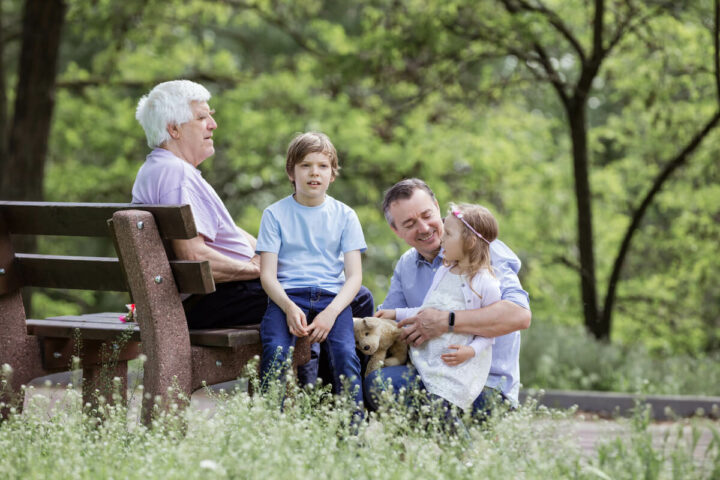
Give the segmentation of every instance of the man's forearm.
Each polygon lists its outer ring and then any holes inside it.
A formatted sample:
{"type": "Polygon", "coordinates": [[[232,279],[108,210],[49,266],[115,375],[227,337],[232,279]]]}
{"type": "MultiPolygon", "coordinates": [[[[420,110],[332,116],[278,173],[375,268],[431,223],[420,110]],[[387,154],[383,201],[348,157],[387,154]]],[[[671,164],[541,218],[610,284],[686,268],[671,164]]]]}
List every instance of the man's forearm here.
{"type": "Polygon", "coordinates": [[[260,270],[257,257],[253,257],[250,261],[244,262],[228,258],[218,254],[223,258],[219,260],[210,260],[214,280],[218,283],[233,281],[237,281],[254,280],[259,278],[260,270]]]}
{"type": "Polygon", "coordinates": [[[254,257],[249,261],[245,262],[233,259],[224,255],[209,247],[205,243],[202,237],[200,236],[190,240],[173,240],[173,248],[178,258],[183,260],[204,261],[209,261],[213,274],[213,278],[216,283],[258,279],[260,275],[259,257],[254,257]]]}
{"type": "Polygon", "coordinates": [[[459,333],[464,333],[491,338],[500,336],[528,328],[531,321],[531,312],[509,301],[502,300],[489,306],[473,310],[455,311],[455,325],[454,330],[459,333]]]}

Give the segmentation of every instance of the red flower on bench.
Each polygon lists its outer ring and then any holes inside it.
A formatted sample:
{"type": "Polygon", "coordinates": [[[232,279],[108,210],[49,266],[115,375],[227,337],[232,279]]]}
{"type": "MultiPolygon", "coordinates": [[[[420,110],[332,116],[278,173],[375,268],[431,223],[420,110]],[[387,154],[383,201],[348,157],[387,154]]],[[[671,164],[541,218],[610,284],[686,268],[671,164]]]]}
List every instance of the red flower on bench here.
{"type": "Polygon", "coordinates": [[[128,322],[132,322],[134,321],[135,313],[135,304],[126,304],[126,308],[128,308],[128,314],[119,317],[120,321],[125,323],[128,322]]]}

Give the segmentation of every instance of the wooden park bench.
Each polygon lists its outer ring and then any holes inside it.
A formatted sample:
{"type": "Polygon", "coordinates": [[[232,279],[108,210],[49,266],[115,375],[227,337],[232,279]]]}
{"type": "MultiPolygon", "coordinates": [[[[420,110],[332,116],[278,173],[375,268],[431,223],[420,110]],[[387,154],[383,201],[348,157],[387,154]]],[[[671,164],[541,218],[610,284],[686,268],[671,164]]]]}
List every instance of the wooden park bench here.
{"type": "MultiPolygon", "coordinates": [[[[11,387],[14,392],[34,378],[69,369],[72,356],[80,353],[84,380],[83,396],[85,401],[93,401],[93,391],[104,369],[107,376],[108,352],[114,353],[113,371],[108,376],[121,378],[123,394],[127,384],[127,361],[143,353],[148,357],[144,364],[145,420],[149,419],[150,403],[158,396],[167,398],[169,387],[176,387],[188,397],[205,382],[210,385],[239,378],[249,360],[260,353],[259,325],[219,329],[189,330],[181,300],[181,294],[201,294],[213,292],[215,288],[209,262],[174,260],[169,240],[194,238],[197,234],[190,206],[72,203],[21,202],[0,201],[0,365],[8,363],[13,369],[11,387]],[[23,287],[35,287],[129,292],[136,307],[136,323],[124,323],[118,318],[123,313],[104,313],[27,320],[21,294],[23,287]],[[111,237],[118,257],[86,257],[27,254],[14,251],[11,235],[51,235],[97,237],[111,237]]],[[[295,365],[305,363],[309,358],[309,343],[297,342],[295,365]]]]}

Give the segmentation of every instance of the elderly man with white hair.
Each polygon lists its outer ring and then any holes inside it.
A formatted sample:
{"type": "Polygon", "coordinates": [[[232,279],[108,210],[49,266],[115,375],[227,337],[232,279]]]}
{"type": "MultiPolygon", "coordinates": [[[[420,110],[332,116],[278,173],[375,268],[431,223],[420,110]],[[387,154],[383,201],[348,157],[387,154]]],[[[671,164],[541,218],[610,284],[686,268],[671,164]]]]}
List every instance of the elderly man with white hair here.
{"type": "MultiPolygon", "coordinates": [[[[146,133],[148,145],[152,150],[139,170],[132,191],[132,203],[155,204],[190,204],[199,235],[191,240],[173,240],[172,247],[178,259],[209,261],[216,284],[216,291],[207,295],[194,295],[184,301],[189,328],[208,328],[257,323],[261,321],[268,302],[259,280],[259,258],[255,254],[256,238],[237,226],[222,201],[197,167],[214,152],[213,134],[217,127],[209,101],[211,96],[208,90],[200,84],[186,80],[176,80],[158,84],[138,102],[136,117],[146,133]]],[[[363,287],[352,304],[353,313],[359,316],[371,316],[374,308],[372,296],[367,288],[363,287]]],[[[306,382],[312,382],[317,368],[317,353],[320,349],[315,348],[314,362],[302,373],[306,382]]]]}

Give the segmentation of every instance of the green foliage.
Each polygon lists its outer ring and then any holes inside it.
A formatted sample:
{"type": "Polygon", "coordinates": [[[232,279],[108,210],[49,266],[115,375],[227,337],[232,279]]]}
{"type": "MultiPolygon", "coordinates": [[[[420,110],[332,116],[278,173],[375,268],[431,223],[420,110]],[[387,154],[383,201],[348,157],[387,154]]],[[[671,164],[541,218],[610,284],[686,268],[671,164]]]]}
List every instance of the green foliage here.
{"type": "MultiPolygon", "coordinates": [[[[393,263],[406,248],[386,226],[379,208],[384,190],[403,177],[421,176],[436,190],[443,211],[451,200],[485,204],[499,217],[501,237],[522,259],[521,281],[530,294],[534,316],[564,325],[582,324],[571,148],[563,110],[552,87],[534,77],[520,56],[535,39],[548,46],[549,60],[567,80],[575,80],[580,69],[577,54],[549,28],[540,12],[510,15],[501,1],[453,1],[294,2],[285,0],[213,2],[69,2],[45,184],[47,201],[129,201],[133,179],[148,150],[133,113],[138,99],[159,81],[184,77],[202,82],[214,93],[210,104],[217,109],[216,155],[200,167],[240,225],[255,234],[263,207],[291,192],[284,171],[284,149],[295,132],[316,128],[325,131],[339,149],[342,171],[329,193],[357,210],[370,248],[364,258],[364,281],[380,303],[386,294],[393,263]],[[521,45],[515,56],[503,45],[521,45]]],[[[712,17],[705,2],[687,2],[671,9],[640,1],[636,18],[646,18],[619,43],[599,72],[590,92],[588,116],[597,275],[601,297],[633,209],[667,160],[677,153],[715,109],[711,34],[712,17]]],[[[720,348],[720,271],[715,254],[720,233],[719,138],[712,134],[685,167],[670,180],[652,205],[632,245],[619,284],[612,337],[622,343],[639,342],[651,352],[663,354],[713,352],[720,348]]],[[[545,2],[577,36],[584,50],[591,46],[590,8],[586,2],[545,2]]],[[[59,307],[39,301],[37,316],[74,310],[121,309],[125,298],[79,296],[75,306],[59,307]]],[[[624,12],[624,3],[607,11],[609,26],[624,12]]],[[[45,242],[43,248],[85,250],[63,243],[45,242]]]]}
{"type": "Polygon", "coordinates": [[[584,390],[611,391],[644,394],[720,396],[720,371],[717,366],[720,360],[717,353],[695,356],[677,354],[672,356],[650,353],[640,344],[631,345],[610,344],[597,341],[579,326],[562,326],[544,323],[537,319],[530,329],[523,333],[521,353],[521,380],[524,388],[539,389],[584,390]]]}

